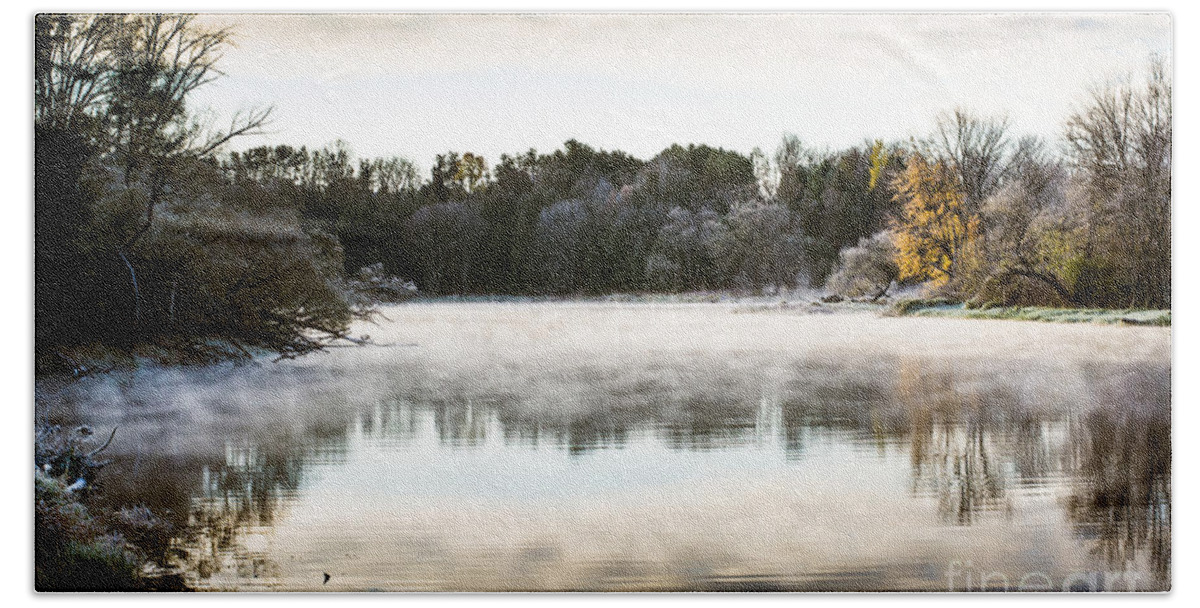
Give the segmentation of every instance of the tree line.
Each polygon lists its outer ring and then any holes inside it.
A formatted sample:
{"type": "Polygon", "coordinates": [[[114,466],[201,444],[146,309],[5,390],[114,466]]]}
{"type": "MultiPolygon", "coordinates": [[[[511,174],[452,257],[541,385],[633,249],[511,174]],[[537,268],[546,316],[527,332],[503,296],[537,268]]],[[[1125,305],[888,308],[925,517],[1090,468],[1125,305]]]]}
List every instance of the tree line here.
{"type": "Polygon", "coordinates": [[[850,296],[883,296],[893,285],[923,285],[931,292],[963,301],[1069,306],[1166,308],[1170,306],[1170,85],[1162,62],[1152,62],[1146,82],[1096,89],[1085,108],[1068,119],[1060,151],[1038,137],[1014,135],[1006,119],[981,117],[961,109],[942,115],[929,137],[902,143],[871,141],[834,152],[811,149],[794,136],[786,136],[771,156],[757,149],[749,155],[703,145],[673,145],[647,161],[570,140],[554,153],[503,155],[493,168],[472,152],[438,155],[426,180],[420,180],[411,162],[396,158],[361,160],[356,168],[344,143],[313,152],[280,145],[231,154],[220,163],[231,180],[264,190],[277,201],[293,201],[299,213],[326,228],[344,248],[345,273],[379,262],[391,273],[413,278],[424,292],[435,294],[602,294],[615,292],[728,290],[744,292],[818,286],[850,296]]]}
{"type": "Polygon", "coordinates": [[[225,152],[236,137],[261,131],[270,109],[242,113],[222,129],[200,123],[187,103],[190,94],[216,77],[216,61],[233,32],[200,28],[188,15],[38,15],[35,24],[35,200],[36,332],[39,353],[70,344],[224,339],[293,356],[319,347],[369,308],[357,287],[364,269],[413,280],[424,294],[592,295],[619,292],[740,291],[822,287],[850,296],[882,297],[895,285],[919,285],[961,300],[1113,307],[1170,307],[1171,84],[1163,63],[1153,62],[1147,82],[1098,88],[1066,123],[1061,151],[1033,137],[1016,137],[1006,121],[959,110],[942,116],[930,137],[906,142],[869,141],[837,151],[817,150],[788,135],[773,153],[742,153],[701,144],[672,145],[648,160],[570,140],[560,150],[502,155],[494,165],[471,151],[439,154],[424,178],[406,158],[357,159],[342,141],[316,150],[284,145],[225,152]]]}
{"type": "MultiPolygon", "coordinates": [[[[821,282],[829,273],[840,249],[885,226],[891,203],[887,189],[869,187],[873,159],[868,148],[855,148],[816,160],[781,152],[774,161],[705,145],[673,145],[647,161],[569,140],[560,151],[503,155],[494,167],[472,152],[438,155],[426,180],[418,180],[410,162],[398,158],[354,161],[343,143],[314,151],[286,146],[264,147],[227,155],[220,164],[228,179],[250,199],[288,207],[336,237],[343,250],[344,272],[351,274],[369,264],[382,263],[389,273],[413,278],[422,291],[432,294],[527,294],[588,295],[624,292],[708,290],[712,289],[752,291],[821,282]],[[763,192],[764,166],[780,173],[772,195],[763,192]]],[[[798,141],[789,138],[791,148],[799,155],[798,141]]]]}

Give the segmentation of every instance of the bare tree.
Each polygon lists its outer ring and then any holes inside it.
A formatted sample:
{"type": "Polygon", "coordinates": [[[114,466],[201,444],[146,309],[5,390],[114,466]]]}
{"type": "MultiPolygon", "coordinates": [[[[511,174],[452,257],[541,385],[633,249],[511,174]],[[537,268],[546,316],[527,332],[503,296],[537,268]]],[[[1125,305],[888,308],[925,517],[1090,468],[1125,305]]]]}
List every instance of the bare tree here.
{"type": "Polygon", "coordinates": [[[236,114],[226,130],[207,129],[193,120],[186,107],[187,96],[220,75],[215,66],[232,35],[228,29],[209,30],[194,24],[194,15],[39,15],[35,22],[35,121],[39,127],[71,131],[89,138],[92,145],[120,167],[124,187],[144,190],[145,209],[140,222],[128,233],[116,239],[115,254],[129,271],[135,304],[135,318],[140,324],[141,298],[136,269],[128,253],[151,228],[171,177],[183,161],[211,155],[232,139],[260,131],[269,118],[270,108],[236,114]]]}
{"type": "Polygon", "coordinates": [[[770,158],[759,148],[755,147],[752,151],[750,157],[753,167],[754,173],[758,183],[760,196],[767,200],[773,199],[776,194],[779,183],[779,174],[778,167],[773,165],[770,158]]]}
{"type": "Polygon", "coordinates": [[[42,127],[62,129],[78,129],[83,127],[81,122],[93,119],[103,104],[110,82],[113,38],[121,23],[119,16],[107,15],[80,16],[62,14],[39,16],[35,21],[35,123],[42,127]]]}
{"type": "Polygon", "coordinates": [[[365,178],[371,191],[385,194],[415,189],[419,181],[417,171],[413,163],[407,159],[398,157],[392,157],[360,161],[360,177],[365,178]]]}
{"type": "Polygon", "coordinates": [[[1045,147],[1035,140],[1029,140],[1025,145],[1027,155],[1013,178],[984,202],[981,212],[986,227],[984,251],[990,274],[984,286],[985,294],[976,294],[993,300],[998,293],[1013,289],[1018,278],[1035,281],[1050,289],[1065,303],[1078,303],[1071,285],[1062,274],[1066,254],[1059,247],[1049,246],[1058,241],[1077,230],[1067,202],[1068,176],[1063,166],[1040,152],[1045,147]]]}
{"type": "Polygon", "coordinates": [[[1087,106],[1069,118],[1066,130],[1069,157],[1077,176],[1084,184],[1088,199],[1086,245],[1087,255],[1106,255],[1114,266],[1123,270],[1129,279],[1132,303],[1169,307],[1170,297],[1172,114],[1171,102],[1172,86],[1163,60],[1155,58],[1151,62],[1148,78],[1140,88],[1125,82],[1094,90],[1087,106]]]}
{"type": "Polygon", "coordinates": [[[996,192],[1010,175],[1014,167],[1013,143],[1010,138],[1007,118],[985,119],[974,115],[964,109],[957,109],[951,114],[943,115],[939,118],[935,135],[929,145],[934,156],[947,160],[960,176],[962,189],[969,209],[976,210],[986,198],[996,192]]]}
{"type": "Polygon", "coordinates": [[[190,120],[185,103],[192,92],[219,76],[215,67],[223,47],[231,41],[228,28],[212,31],[196,26],[192,15],[127,15],[113,34],[112,49],[113,64],[106,95],[106,116],[108,143],[116,161],[123,166],[126,187],[138,182],[147,190],[146,209],[142,224],[117,249],[117,254],[128,268],[135,295],[135,316],[140,320],[140,297],[138,293],[136,272],[126,253],[151,229],[170,177],[184,160],[207,156],[235,137],[256,133],[264,126],[270,115],[270,108],[235,115],[226,131],[208,131],[190,120]]]}

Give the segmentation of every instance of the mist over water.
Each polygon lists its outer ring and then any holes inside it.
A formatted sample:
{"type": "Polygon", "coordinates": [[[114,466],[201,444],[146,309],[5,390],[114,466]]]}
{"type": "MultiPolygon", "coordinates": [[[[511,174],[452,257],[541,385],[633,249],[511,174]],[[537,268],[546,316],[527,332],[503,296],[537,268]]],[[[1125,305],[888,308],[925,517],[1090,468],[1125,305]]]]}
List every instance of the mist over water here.
{"type": "Polygon", "coordinates": [[[106,501],[146,505],[175,524],[172,561],[199,588],[254,590],[795,590],[1164,589],[1170,586],[1170,329],[883,317],[871,313],[803,314],[752,311],[725,304],[429,303],[388,307],[376,324],[359,327],[376,342],[285,362],[202,368],[147,369],[37,386],[39,415],[55,423],[87,422],[102,431],[120,426],[103,479],[106,501]]]}

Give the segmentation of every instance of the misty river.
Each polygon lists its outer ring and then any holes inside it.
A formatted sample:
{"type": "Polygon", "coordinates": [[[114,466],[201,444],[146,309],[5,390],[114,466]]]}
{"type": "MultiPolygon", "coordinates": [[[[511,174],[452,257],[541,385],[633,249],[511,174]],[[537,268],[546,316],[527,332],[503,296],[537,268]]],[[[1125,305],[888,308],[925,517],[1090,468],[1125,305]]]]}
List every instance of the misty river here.
{"type": "Polygon", "coordinates": [[[1160,590],[1170,586],[1171,328],[891,317],[870,312],[812,313],[752,310],[728,304],[428,302],[385,307],[376,322],[357,327],[375,344],[340,347],[292,361],[115,372],[74,381],[42,380],[36,386],[39,416],[52,422],[119,429],[102,476],[104,501],[148,506],[174,524],[171,561],[197,589],[346,591],[351,590],[1160,590]]]}

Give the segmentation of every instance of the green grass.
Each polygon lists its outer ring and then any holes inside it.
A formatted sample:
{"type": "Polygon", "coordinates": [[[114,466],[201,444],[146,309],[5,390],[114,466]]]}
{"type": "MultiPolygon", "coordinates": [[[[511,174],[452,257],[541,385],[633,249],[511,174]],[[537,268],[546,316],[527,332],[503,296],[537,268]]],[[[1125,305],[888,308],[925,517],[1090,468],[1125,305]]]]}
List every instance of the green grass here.
{"type": "Polygon", "coordinates": [[[898,301],[891,309],[891,313],[897,315],[970,319],[1015,320],[1067,323],[1085,323],[1164,326],[1171,326],[1171,310],[1108,309],[1077,309],[1030,306],[1026,307],[998,307],[968,308],[961,304],[948,303],[944,300],[928,300],[912,299],[898,301]]]}

